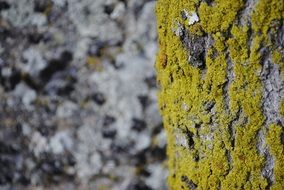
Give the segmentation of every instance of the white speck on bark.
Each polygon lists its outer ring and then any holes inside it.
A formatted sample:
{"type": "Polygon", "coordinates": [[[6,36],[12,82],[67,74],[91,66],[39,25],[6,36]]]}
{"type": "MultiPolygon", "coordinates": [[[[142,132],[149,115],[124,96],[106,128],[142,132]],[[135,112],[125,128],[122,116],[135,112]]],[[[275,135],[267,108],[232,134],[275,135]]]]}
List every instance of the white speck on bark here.
{"type": "Polygon", "coordinates": [[[189,148],[188,145],[187,140],[187,136],[183,133],[182,132],[180,129],[176,129],[175,138],[176,136],[176,145],[182,146],[188,148],[189,148]]]}
{"type": "Polygon", "coordinates": [[[185,103],[183,102],[181,106],[182,110],[187,111],[189,110],[189,106],[185,103]]]}
{"type": "Polygon", "coordinates": [[[189,25],[193,25],[194,23],[199,21],[199,18],[196,12],[193,11],[189,12],[187,10],[183,10],[184,15],[185,19],[188,19],[188,23],[189,25]]]}
{"type": "Polygon", "coordinates": [[[188,20],[189,25],[193,25],[194,23],[199,21],[199,18],[196,12],[191,12],[189,16],[188,17],[189,22],[188,20]]]}

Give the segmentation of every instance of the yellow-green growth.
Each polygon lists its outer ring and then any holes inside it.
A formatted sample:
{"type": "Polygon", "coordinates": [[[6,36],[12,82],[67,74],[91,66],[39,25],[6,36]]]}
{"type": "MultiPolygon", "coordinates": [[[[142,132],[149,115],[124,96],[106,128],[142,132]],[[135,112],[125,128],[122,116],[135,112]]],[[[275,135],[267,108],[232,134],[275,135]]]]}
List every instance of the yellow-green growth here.
{"type": "Polygon", "coordinates": [[[280,107],[280,113],[282,116],[283,118],[284,116],[284,100],[282,100],[280,107]]]}
{"type": "Polygon", "coordinates": [[[271,190],[278,190],[283,189],[284,185],[284,155],[284,147],[281,141],[281,136],[283,135],[284,129],[283,131],[283,126],[281,126],[273,124],[273,125],[270,126],[267,136],[267,142],[269,146],[270,151],[274,158],[275,166],[274,174],[275,178],[275,182],[274,186],[272,186],[271,190]]]}
{"type": "MultiPolygon", "coordinates": [[[[262,109],[263,85],[260,75],[262,70],[262,56],[261,49],[266,48],[272,52],[274,47],[268,33],[276,21],[283,21],[283,0],[259,0],[255,6],[251,16],[240,21],[241,14],[246,6],[244,0],[215,0],[211,5],[197,0],[158,0],[157,7],[159,42],[160,49],[157,58],[156,68],[158,73],[158,82],[160,86],[159,103],[168,137],[169,176],[168,180],[170,189],[266,189],[270,182],[262,173],[266,163],[265,157],[258,149],[258,138],[259,132],[269,128],[265,122],[265,116],[262,109]],[[184,36],[175,35],[175,31],[182,27],[184,35],[200,37],[215,42],[205,50],[205,68],[195,67],[189,60],[190,53],[195,50],[185,47],[184,36]],[[180,17],[183,10],[197,12],[200,20],[191,26],[187,21],[180,17]]],[[[277,160],[283,160],[283,145],[278,142],[273,142],[268,141],[272,155],[277,160]],[[282,154],[278,152],[275,150],[282,150],[282,154]]],[[[277,182],[283,176],[284,167],[277,161],[273,173],[276,182],[271,187],[284,189],[283,183],[277,182]]],[[[272,127],[268,134],[266,139],[279,134],[272,127]]],[[[276,65],[282,59],[278,53],[274,59],[276,65]]],[[[270,34],[273,35],[275,31],[271,30],[270,34]]]]}

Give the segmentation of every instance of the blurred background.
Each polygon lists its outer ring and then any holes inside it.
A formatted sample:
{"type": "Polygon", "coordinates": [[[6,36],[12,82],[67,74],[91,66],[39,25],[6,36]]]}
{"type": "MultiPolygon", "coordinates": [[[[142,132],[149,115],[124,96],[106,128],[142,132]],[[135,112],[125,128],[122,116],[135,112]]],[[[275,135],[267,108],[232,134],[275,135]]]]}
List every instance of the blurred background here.
{"type": "Polygon", "coordinates": [[[56,189],[133,190],[166,189],[166,139],[158,109],[156,95],[157,89],[154,65],[157,48],[156,20],[155,15],[155,1],[151,0],[0,0],[0,165],[0,189],[7,190],[22,189],[26,190],[56,189]]]}

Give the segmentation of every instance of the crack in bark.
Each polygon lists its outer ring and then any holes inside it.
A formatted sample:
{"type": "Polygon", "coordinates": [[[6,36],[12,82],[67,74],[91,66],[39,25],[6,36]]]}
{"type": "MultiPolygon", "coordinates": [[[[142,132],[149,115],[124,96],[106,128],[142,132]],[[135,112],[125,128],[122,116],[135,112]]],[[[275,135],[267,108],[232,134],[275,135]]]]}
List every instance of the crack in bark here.
{"type": "MultiPolygon", "coordinates": [[[[262,52],[264,52],[262,61],[263,65],[261,73],[261,78],[264,88],[263,92],[262,105],[263,112],[265,116],[264,127],[269,130],[269,126],[274,123],[282,123],[283,121],[279,112],[279,108],[281,100],[281,97],[284,97],[284,82],[281,78],[280,70],[279,65],[273,64],[270,60],[267,48],[263,48],[262,52]]],[[[268,180],[268,185],[266,189],[270,188],[274,182],[274,178],[273,169],[275,165],[275,161],[269,151],[269,148],[265,144],[265,136],[261,130],[258,140],[259,143],[257,147],[260,153],[264,155],[266,160],[265,165],[262,171],[262,175],[268,180]]]]}
{"type": "Polygon", "coordinates": [[[213,40],[210,35],[199,36],[191,34],[190,32],[186,30],[184,26],[179,23],[177,28],[174,32],[180,39],[184,47],[188,52],[189,57],[187,61],[195,67],[203,70],[206,69],[205,60],[206,55],[207,51],[213,44],[213,40]]]}
{"type": "Polygon", "coordinates": [[[227,81],[223,88],[224,94],[225,105],[225,109],[227,112],[227,114],[230,114],[231,113],[230,108],[230,101],[229,92],[229,88],[234,80],[235,76],[234,77],[233,67],[233,63],[229,55],[228,49],[226,53],[227,70],[226,73],[227,71],[227,81]]]}
{"type": "Polygon", "coordinates": [[[242,109],[240,108],[237,112],[233,119],[229,122],[228,128],[231,139],[231,145],[234,151],[235,145],[235,140],[236,132],[234,127],[233,126],[240,122],[241,122],[241,118],[240,117],[242,113],[242,109]]]}
{"type": "Polygon", "coordinates": [[[239,12],[237,17],[238,25],[243,26],[249,26],[251,25],[250,18],[251,14],[255,7],[258,0],[246,0],[245,2],[244,9],[243,9],[239,12]]]}
{"type": "MultiPolygon", "coordinates": [[[[234,75],[233,68],[234,66],[232,61],[229,55],[229,51],[230,50],[226,49],[225,56],[227,65],[226,72],[227,73],[226,76],[227,80],[224,86],[223,85],[224,103],[225,109],[228,115],[232,115],[230,108],[230,102],[229,89],[234,80],[235,76],[234,75]]],[[[233,161],[231,153],[231,151],[233,151],[235,146],[235,137],[236,132],[234,128],[234,123],[238,121],[240,117],[240,109],[236,114],[230,121],[228,124],[227,128],[230,138],[230,140],[229,138],[232,148],[232,150],[228,150],[227,148],[226,153],[226,155],[229,166],[226,176],[229,174],[233,167],[233,161]]]]}

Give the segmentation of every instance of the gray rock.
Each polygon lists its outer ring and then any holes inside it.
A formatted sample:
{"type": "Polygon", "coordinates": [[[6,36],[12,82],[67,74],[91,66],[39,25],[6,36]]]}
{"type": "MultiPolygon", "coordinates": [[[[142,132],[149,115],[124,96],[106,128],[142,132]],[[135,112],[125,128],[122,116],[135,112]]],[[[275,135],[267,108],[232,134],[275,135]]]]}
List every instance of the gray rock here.
{"type": "Polygon", "coordinates": [[[157,48],[157,41],[155,14],[155,2],[146,0],[129,0],[125,1],[113,0],[51,0],[47,1],[39,0],[7,0],[8,8],[0,12],[5,32],[1,38],[0,58],[0,98],[0,126],[0,147],[5,151],[0,155],[0,159],[10,158],[0,172],[0,185],[4,184],[20,189],[99,189],[103,188],[112,190],[132,188],[166,189],[166,170],[164,165],[166,140],[157,106],[157,89],[154,66],[157,48]]]}

